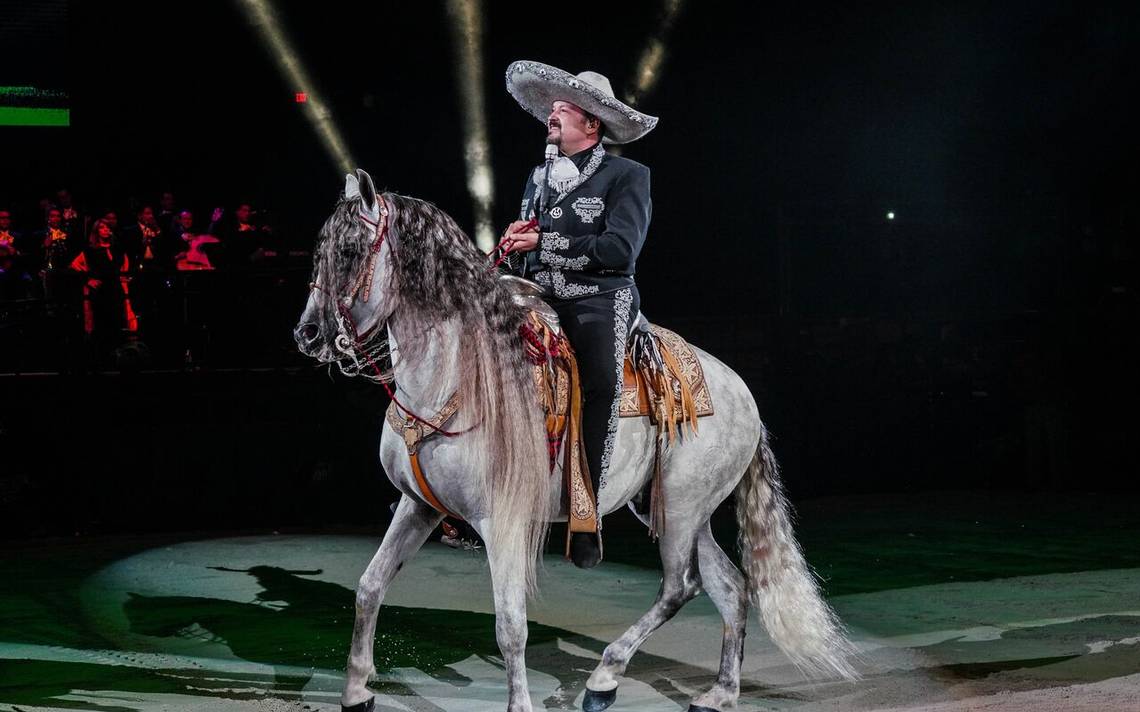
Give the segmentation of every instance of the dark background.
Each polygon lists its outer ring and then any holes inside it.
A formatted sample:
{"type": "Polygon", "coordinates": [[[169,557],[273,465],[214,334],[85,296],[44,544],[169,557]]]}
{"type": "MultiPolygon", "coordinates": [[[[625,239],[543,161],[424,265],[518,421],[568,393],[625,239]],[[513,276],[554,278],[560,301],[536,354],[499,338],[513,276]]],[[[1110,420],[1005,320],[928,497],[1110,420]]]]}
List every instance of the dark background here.
{"type": "MultiPolygon", "coordinates": [[[[658,129],[623,152],[653,169],[654,222],[637,270],[643,309],[651,319],[679,331],[741,371],[757,396],[794,495],[980,488],[1015,490],[1134,490],[1137,318],[1135,124],[1137,12],[1135,4],[1062,3],[838,5],[811,3],[765,8],[751,4],[688,2],[675,22],[660,83],[639,107],[662,118],[658,129]]],[[[336,505],[366,486],[377,503],[391,499],[374,457],[384,399],[378,388],[326,375],[294,355],[288,330],[306,299],[304,269],[217,288],[233,304],[216,315],[212,352],[192,370],[124,376],[84,373],[32,316],[0,332],[0,351],[11,375],[0,377],[0,441],[5,529],[38,532],[282,523],[329,523],[329,514],[366,523],[376,508],[344,513],[336,505]],[[62,491],[70,493],[62,519],[45,522],[43,502],[62,491]]],[[[3,59],[57,68],[65,55],[72,106],[71,129],[0,129],[0,202],[16,211],[17,226],[38,227],[34,201],[66,185],[90,212],[153,200],[166,188],[200,211],[252,199],[293,246],[309,247],[343,184],[276,65],[235,2],[71,3],[68,24],[3,59]]],[[[464,186],[463,125],[448,18],[443,3],[275,3],[275,8],[357,162],[389,189],[434,201],[470,228],[473,212],[464,186]]],[[[511,221],[527,171],[540,157],[544,130],[505,93],[502,74],[512,59],[536,59],[573,71],[599,70],[624,96],[643,46],[659,24],[660,3],[609,3],[592,8],[485,2],[485,93],[494,171],[497,225],[511,221]]]]}

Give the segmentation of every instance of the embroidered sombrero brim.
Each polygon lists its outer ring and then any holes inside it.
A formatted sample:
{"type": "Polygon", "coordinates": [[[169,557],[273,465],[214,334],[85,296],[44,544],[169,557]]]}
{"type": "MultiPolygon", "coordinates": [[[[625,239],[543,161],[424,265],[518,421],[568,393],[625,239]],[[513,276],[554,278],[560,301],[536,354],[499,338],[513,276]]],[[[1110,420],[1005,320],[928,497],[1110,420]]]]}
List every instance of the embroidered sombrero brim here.
{"type": "Polygon", "coordinates": [[[507,90],[524,109],[545,124],[554,101],[567,101],[598,117],[606,128],[603,142],[609,144],[625,144],[641,138],[656,126],[659,118],[639,112],[616,98],[604,77],[588,71],[576,76],[555,67],[534,61],[521,60],[511,63],[506,73],[507,90]],[[589,80],[589,76],[598,77],[605,82],[604,89],[589,80]]]}

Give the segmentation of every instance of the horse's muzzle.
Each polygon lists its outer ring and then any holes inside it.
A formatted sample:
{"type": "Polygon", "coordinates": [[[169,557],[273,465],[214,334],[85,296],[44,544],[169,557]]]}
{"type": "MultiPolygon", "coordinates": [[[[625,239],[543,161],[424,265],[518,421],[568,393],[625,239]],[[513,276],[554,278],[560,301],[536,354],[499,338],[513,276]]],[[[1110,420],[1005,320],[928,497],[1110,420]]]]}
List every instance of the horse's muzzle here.
{"type": "Polygon", "coordinates": [[[300,323],[294,330],[294,337],[300,351],[306,355],[313,355],[320,337],[320,328],[316,323],[300,323]]]}

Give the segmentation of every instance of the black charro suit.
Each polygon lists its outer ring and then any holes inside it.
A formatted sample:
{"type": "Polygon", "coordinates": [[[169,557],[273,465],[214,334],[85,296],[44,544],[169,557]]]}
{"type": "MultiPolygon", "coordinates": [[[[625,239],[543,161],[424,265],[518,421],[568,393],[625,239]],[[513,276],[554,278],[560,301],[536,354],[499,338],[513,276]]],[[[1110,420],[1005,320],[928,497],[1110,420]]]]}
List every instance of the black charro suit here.
{"type": "MultiPolygon", "coordinates": [[[[579,169],[581,181],[563,194],[551,189],[551,205],[543,219],[544,230],[537,248],[526,256],[526,276],[549,289],[553,300],[573,300],[594,294],[604,294],[635,286],[634,276],[637,258],[644,243],[652,212],[649,169],[635,161],[607,154],[599,143],[571,157],[579,169]]],[[[532,178],[527,180],[519,219],[534,218],[540,189],[532,178]]],[[[540,166],[534,171],[540,177],[544,168],[540,166]]]]}
{"type": "MultiPolygon", "coordinates": [[[[548,289],[548,300],[558,313],[563,327],[578,357],[583,387],[583,437],[591,477],[596,495],[604,485],[616,432],[625,346],[633,322],[639,312],[640,301],[634,277],[637,259],[645,241],[652,211],[649,169],[633,160],[607,154],[600,143],[570,157],[579,170],[579,177],[562,192],[551,188],[548,208],[541,216],[542,231],[537,247],[522,259],[517,271],[548,289]]],[[[535,218],[541,191],[534,178],[544,174],[540,165],[525,187],[520,216],[524,220],[535,218]]]]}

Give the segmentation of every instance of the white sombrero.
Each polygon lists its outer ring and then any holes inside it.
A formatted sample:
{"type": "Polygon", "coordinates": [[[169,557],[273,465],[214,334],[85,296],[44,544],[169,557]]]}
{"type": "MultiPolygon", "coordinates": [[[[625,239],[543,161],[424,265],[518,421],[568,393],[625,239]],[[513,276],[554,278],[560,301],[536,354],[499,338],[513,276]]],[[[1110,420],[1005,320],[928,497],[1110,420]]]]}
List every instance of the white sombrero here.
{"type": "Polygon", "coordinates": [[[538,62],[522,60],[511,63],[506,72],[506,89],[524,109],[545,124],[554,101],[567,101],[598,117],[605,127],[603,142],[609,144],[625,144],[641,138],[656,126],[658,118],[638,111],[617,99],[607,78],[597,72],[585,71],[575,76],[555,67],[538,62]]]}

